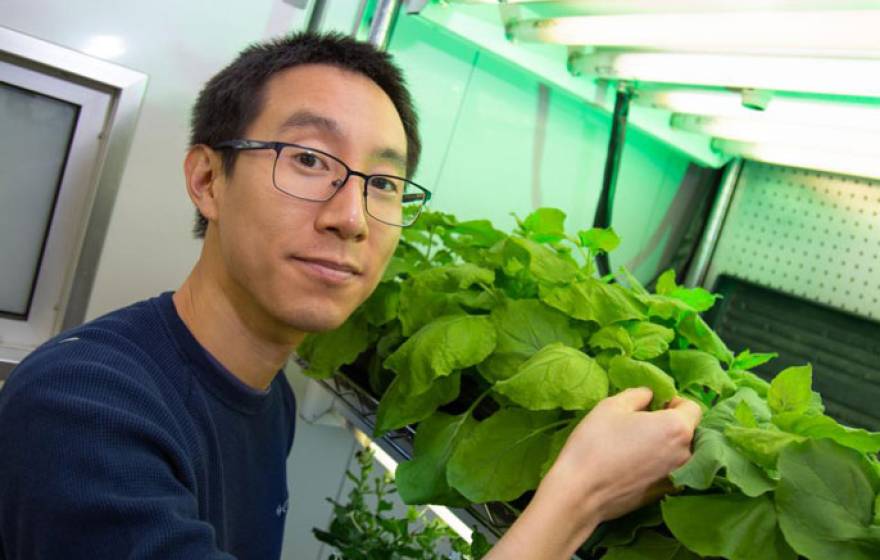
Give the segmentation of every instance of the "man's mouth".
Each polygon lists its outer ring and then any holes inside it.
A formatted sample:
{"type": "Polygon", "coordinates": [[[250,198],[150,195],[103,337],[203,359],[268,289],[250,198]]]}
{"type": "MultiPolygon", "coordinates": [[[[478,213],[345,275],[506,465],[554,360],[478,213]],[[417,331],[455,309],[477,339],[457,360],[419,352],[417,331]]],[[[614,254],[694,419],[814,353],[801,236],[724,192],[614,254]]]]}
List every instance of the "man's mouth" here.
{"type": "Polygon", "coordinates": [[[306,271],[311,275],[329,284],[342,284],[355,278],[363,273],[362,268],[352,262],[320,258],[294,256],[290,258],[302,267],[306,271]]]}

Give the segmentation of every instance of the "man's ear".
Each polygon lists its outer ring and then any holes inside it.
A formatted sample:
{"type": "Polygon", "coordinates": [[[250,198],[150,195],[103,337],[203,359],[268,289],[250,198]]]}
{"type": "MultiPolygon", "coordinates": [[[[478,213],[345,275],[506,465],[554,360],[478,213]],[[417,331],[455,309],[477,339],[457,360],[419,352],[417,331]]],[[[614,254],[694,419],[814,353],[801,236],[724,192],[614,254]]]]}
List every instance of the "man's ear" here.
{"type": "Polygon", "coordinates": [[[196,145],[189,148],[184,163],[184,171],[188,195],[202,215],[210,221],[217,218],[218,210],[218,193],[219,183],[223,178],[222,163],[218,154],[210,148],[204,145],[196,145]]]}

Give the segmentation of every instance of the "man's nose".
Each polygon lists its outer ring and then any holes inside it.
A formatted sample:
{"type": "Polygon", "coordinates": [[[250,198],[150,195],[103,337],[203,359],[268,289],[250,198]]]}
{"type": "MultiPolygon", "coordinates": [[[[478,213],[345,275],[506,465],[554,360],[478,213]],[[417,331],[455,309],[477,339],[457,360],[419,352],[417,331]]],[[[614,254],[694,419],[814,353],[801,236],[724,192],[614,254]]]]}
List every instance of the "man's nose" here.
{"type": "Polygon", "coordinates": [[[339,186],[332,197],[321,205],[316,222],[316,226],[319,230],[332,232],[344,239],[360,239],[366,236],[368,229],[366,210],[365,187],[364,178],[352,174],[339,186]]]}

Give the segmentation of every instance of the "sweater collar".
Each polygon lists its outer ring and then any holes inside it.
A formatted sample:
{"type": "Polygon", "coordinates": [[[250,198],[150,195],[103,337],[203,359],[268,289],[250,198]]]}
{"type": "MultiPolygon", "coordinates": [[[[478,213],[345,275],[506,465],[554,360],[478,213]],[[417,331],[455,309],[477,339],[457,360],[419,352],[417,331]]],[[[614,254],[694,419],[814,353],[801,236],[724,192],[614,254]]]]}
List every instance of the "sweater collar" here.
{"type": "Polygon", "coordinates": [[[189,364],[193,373],[202,385],[227,406],[245,414],[256,414],[265,408],[269,403],[275,384],[274,380],[265,392],[248,386],[225,367],[199,343],[178,314],[172,298],[174,292],[166,292],[155,298],[159,313],[170,330],[178,350],[189,364]]]}

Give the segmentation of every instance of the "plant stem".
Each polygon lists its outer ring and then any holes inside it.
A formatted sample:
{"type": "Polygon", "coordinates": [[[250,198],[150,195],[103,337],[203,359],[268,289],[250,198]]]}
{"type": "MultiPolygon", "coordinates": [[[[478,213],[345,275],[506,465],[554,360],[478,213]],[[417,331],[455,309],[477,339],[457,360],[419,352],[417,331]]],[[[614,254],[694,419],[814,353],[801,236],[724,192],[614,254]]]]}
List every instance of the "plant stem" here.
{"type": "Polygon", "coordinates": [[[489,387],[479,396],[477,398],[469,407],[466,412],[469,416],[473,412],[478,404],[486,397],[487,397],[492,390],[492,387],[489,387]]]}
{"type": "Polygon", "coordinates": [[[429,231],[429,237],[426,256],[426,260],[430,263],[431,254],[433,249],[433,245],[434,233],[437,226],[432,226],[429,231]]]}

